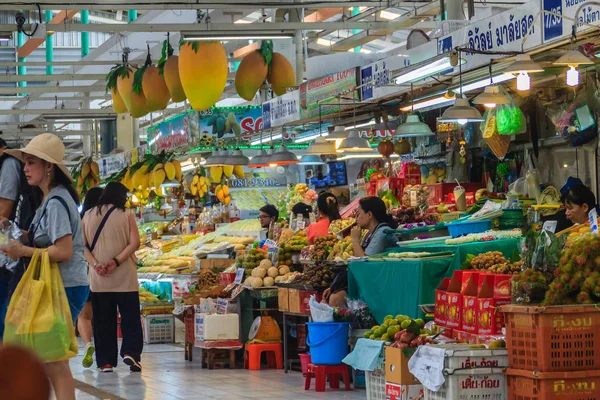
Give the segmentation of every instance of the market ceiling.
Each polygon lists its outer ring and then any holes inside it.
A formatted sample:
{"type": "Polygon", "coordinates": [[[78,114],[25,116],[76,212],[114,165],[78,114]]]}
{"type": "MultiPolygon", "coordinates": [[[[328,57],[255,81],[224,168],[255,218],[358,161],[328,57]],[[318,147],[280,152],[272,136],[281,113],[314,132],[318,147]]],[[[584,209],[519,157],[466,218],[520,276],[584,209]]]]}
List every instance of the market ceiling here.
{"type": "MultiPolygon", "coordinates": [[[[26,138],[19,135],[20,127],[30,123],[40,129],[45,128],[44,115],[56,109],[81,111],[86,109],[86,99],[91,99],[91,113],[100,108],[110,108],[103,86],[105,80],[97,78],[106,74],[114,63],[119,61],[124,48],[131,48],[130,62],[143,63],[148,45],[154,60],[158,60],[165,33],[171,31],[171,43],[177,43],[180,32],[203,31],[236,31],[243,30],[257,32],[281,29],[302,31],[305,37],[308,56],[313,56],[345,51],[360,46],[363,53],[378,53],[382,58],[402,51],[406,45],[406,38],[412,29],[420,28],[433,35],[439,26],[435,21],[439,13],[439,1],[283,1],[269,0],[257,1],[215,2],[200,0],[173,0],[165,1],[151,0],[128,2],[120,0],[72,0],[67,3],[70,10],[90,10],[90,25],[82,25],[78,14],[63,24],[55,25],[47,30],[67,32],[107,32],[115,34],[81,60],[46,63],[38,61],[0,61],[0,67],[8,72],[2,81],[11,82],[22,81],[15,74],[17,66],[66,65],[70,66],[64,74],[57,74],[46,85],[12,90],[0,87],[0,110],[19,110],[0,114],[0,125],[15,130],[14,138],[26,138]],[[137,10],[137,19],[127,25],[127,10],[137,10]],[[297,22],[291,24],[289,14],[285,22],[281,19],[287,13],[295,13],[297,22]],[[198,8],[203,16],[202,24],[198,24],[198,8]],[[18,92],[19,96],[9,96],[18,92]]],[[[59,10],[66,5],[55,0],[19,1],[4,1],[0,2],[0,9],[13,13],[16,9],[31,10],[28,22],[35,23],[38,19],[37,10],[59,10]]],[[[233,61],[244,55],[248,40],[230,40],[224,44],[233,61]]],[[[475,2],[476,7],[512,7],[523,2],[515,0],[505,0],[498,2],[475,2]]],[[[235,93],[231,76],[222,98],[241,103],[235,93]]],[[[16,32],[16,25],[0,25],[0,32],[16,32]]],[[[80,130],[79,126],[64,125],[60,134],[69,135],[69,130],[80,130]]],[[[171,114],[181,110],[181,104],[173,104],[164,114],[171,114]]],[[[34,75],[24,76],[40,82],[42,77],[34,75]]],[[[24,29],[29,32],[33,27],[27,24],[24,29]]],[[[60,11],[53,11],[55,17],[60,11]]]]}

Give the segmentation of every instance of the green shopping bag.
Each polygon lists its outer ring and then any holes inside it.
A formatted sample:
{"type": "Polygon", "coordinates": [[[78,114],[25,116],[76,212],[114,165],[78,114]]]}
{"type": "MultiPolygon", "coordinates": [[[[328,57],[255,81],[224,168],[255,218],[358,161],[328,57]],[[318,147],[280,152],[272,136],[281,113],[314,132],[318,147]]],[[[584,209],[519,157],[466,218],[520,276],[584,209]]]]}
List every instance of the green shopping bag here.
{"type": "Polygon", "coordinates": [[[5,319],[4,344],[15,344],[30,349],[44,362],[55,362],[69,359],[76,356],[78,352],[78,347],[69,306],[58,265],[50,262],[47,249],[40,249],[35,251],[28,268],[12,296],[5,319]]]}

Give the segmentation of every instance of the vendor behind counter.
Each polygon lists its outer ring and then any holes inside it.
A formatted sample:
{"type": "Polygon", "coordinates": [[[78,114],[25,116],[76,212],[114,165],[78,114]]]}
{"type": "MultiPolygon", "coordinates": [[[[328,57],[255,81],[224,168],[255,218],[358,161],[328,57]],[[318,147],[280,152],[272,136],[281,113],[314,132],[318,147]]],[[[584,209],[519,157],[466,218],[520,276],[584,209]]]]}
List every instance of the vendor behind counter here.
{"type": "Polygon", "coordinates": [[[575,225],[582,224],[588,222],[589,212],[593,209],[597,207],[595,194],[589,188],[581,183],[576,183],[562,190],[562,199],[565,209],[560,211],[553,215],[542,218],[545,221],[557,221],[556,233],[575,225]]]}

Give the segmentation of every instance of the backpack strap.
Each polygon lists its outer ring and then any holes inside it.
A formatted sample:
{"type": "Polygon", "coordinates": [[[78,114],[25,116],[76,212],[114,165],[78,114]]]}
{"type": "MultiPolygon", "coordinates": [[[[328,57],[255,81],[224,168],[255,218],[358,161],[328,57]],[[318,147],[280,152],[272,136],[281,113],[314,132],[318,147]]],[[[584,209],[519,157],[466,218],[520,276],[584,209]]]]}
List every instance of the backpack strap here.
{"type": "Polygon", "coordinates": [[[72,221],[70,212],[68,206],[66,202],[63,198],[58,196],[54,196],[47,200],[39,220],[38,221],[37,226],[31,225],[29,231],[29,239],[31,244],[35,247],[34,240],[35,236],[35,232],[39,226],[42,220],[46,213],[48,204],[50,201],[56,199],[62,204],[66,211],[69,219],[69,224],[72,228],[72,221]]]}
{"type": "Polygon", "coordinates": [[[86,245],[86,246],[91,253],[94,249],[96,245],[100,235],[108,219],[112,213],[117,207],[113,205],[107,212],[104,216],[100,223],[92,241],[91,245],[86,245]]]}

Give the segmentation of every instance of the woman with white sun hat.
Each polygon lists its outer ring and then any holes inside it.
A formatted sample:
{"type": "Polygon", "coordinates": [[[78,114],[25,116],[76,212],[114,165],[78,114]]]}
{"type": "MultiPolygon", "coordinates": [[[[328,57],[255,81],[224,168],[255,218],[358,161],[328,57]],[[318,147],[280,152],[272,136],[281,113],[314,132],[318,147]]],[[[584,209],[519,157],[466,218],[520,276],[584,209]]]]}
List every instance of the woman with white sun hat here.
{"type": "MultiPolygon", "coordinates": [[[[84,242],[81,222],[77,208],[79,199],[69,172],[63,163],[65,148],[60,138],[50,133],[44,133],[33,138],[26,147],[16,150],[6,150],[7,153],[23,161],[25,174],[28,184],[41,190],[43,197],[42,205],[38,209],[31,225],[27,231],[28,245],[13,241],[1,250],[13,259],[32,257],[36,248],[47,248],[50,261],[58,264],[68,300],[72,319],[76,320],[87,299],[89,291],[89,284],[87,272],[87,264],[84,254],[84,242]]],[[[75,387],[68,361],[61,361],[47,364],[47,371],[56,395],[56,400],[75,400],[75,387]]]]}

